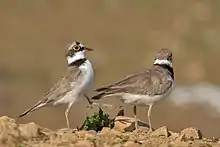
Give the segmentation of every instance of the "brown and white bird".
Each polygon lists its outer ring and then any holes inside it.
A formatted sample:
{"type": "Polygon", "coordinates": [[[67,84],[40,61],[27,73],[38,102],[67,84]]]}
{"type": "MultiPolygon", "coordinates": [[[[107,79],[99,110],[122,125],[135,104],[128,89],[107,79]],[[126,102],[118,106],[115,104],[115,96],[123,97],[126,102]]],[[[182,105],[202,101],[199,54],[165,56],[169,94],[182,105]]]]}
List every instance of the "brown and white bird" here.
{"type": "Polygon", "coordinates": [[[172,65],[172,53],[170,50],[166,49],[161,49],[156,56],[153,66],[149,69],[146,69],[140,72],[129,75],[124,78],[113,84],[96,89],[95,91],[100,92],[100,93],[91,98],[95,100],[111,96],[119,97],[124,103],[133,105],[133,111],[135,119],[135,127],[137,130],[138,124],[137,125],[136,111],[136,105],[147,105],[149,106],[148,113],[148,118],[150,130],[152,130],[151,117],[151,110],[153,105],[158,101],[167,97],[170,93],[173,87],[174,83],[174,73],[172,65]]]}
{"type": "Polygon", "coordinates": [[[86,93],[91,87],[93,83],[94,77],[94,75],[92,65],[89,60],[85,57],[85,51],[93,51],[93,49],[85,47],[82,43],[78,42],[73,42],[68,48],[65,55],[68,63],[68,66],[65,74],[48,92],[43,99],[37,102],[34,106],[30,108],[16,118],[19,118],[28,114],[40,108],[47,106],[52,106],[62,104],[68,104],[68,106],[65,112],[65,116],[68,129],[69,127],[70,129],[69,119],[68,117],[69,111],[72,105],[86,97],[90,104],[93,103],[87,98],[86,93]]]}

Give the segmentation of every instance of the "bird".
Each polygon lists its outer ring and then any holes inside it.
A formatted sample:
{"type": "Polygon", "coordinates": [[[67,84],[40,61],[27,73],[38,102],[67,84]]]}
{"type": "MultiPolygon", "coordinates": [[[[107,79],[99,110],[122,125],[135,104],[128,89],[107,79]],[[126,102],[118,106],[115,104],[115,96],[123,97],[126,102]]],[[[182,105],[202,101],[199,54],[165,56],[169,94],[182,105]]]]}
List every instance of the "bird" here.
{"type": "Polygon", "coordinates": [[[151,111],[154,104],[160,100],[168,97],[172,90],[174,86],[174,73],[172,61],[172,53],[169,49],[165,48],[161,48],[157,53],[154,59],[153,67],[148,68],[136,73],[130,74],[119,80],[113,84],[111,84],[95,89],[95,91],[99,93],[90,98],[93,100],[97,100],[108,97],[116,97],[123,101],[125,104],[129,104],[133,106],[133,111],[135,122],[135,129],[138,129],[137,114],[136,106],[148,106],[148,110],[147,115],[148,115],[148,119],[149,131],[153,131],[152,127],[151,118],[151,111]]]}
{"type": "Polygon", "coordinates": [[[65,56],[67,60],[68,65],[66,70],[64,76],[58,80],[58,82],[54,84],[51,89],[49,89],[43,98],[44,99],[39,100],[35,105],[28,109],[17,117],[16,119],[17,119],[26,115],[36,110],[46,106],[54,106],[62,104],[68,104],[65,112],[65,116],[67,127],[68,128],[70,128],[69,119],[68,115],[71,108],[73,104],[83,99],[84,98],[86,98],[89,103],[92,104],[92,102],[88,97],[86,94],[93,84],[94,80],[94,73],[93,68],[91,63],[85,56],[85,52],[88,51],[93,51],[94,49],[86,47],[81,43],[79,41],[75,41],[70,44],[69,44],[67,49],[65,52],[65,56]]]}

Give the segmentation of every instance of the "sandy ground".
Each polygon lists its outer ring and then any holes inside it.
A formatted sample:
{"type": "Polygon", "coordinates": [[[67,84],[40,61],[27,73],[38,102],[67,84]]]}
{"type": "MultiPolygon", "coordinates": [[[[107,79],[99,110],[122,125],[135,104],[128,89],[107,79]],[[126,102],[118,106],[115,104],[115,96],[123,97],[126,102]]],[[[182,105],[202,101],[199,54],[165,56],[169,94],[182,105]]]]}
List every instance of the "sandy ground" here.
{"type": "Polygon", "coordinates": [[[123,146],[124,147],[129,147],[148,146],[146,147],[157,146],[167,147],[177,146],[188,147],[186,146],[203,147],[208,147],[213,146],[215,147],[220,146],[220,141],[216,138],[212,138],[208,139],[202,137],[202,133],[198,129],[194,128],[187,128],[179,132],[173,132],[168,130],[166,126],[157,129],[151,132],[150,133],[148,127],[139,127],[139,129],[131,132],[126,132],[122,133],[114,129],[107,128],[103,128],[100,132],[96,132],[92,130],[88,131],[74,131],[70,129],[63,129],[54,131],[40,126],[32,122],[27,124],[17,124],[14,119],[12,119],[6,116],[2,116],[4,117],[0,117],[0,147],[24,147],[28,146],[37,147],[57,147],[55,146],[64,147],[68,147],[72,146],[77,147],[117,147],[123,146]]]}

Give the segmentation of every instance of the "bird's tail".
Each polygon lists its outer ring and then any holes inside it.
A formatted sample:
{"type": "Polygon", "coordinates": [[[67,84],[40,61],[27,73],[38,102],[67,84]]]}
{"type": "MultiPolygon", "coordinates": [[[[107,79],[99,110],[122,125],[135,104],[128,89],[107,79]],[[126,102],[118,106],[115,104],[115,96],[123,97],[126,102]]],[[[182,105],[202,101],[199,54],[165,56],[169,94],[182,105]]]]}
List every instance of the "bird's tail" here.
{"type": "Polygon", "coordinates": [[[46,104],[41,101],[40,101],[32,107],[27,110],[17,117],[15,118],[17,119],[26,115],[29,114],[29,113],[34,111],[44,106],[46,106],[44,105],[46,104]]]}
{"type": "Polygon", "coordinates": [[[100,92],[108,91],[113,85],[111,85],[113,84],[109,85],[95,89],[95,91],[100,92]]]}
{"type": "Polygon", "coordinates": [[[95,100],[101,99],[104,95],[105,97],[106,93],[102,93],[98,94],[94,96],[90,99],[95,100]]]}
{"type": "Polygon", "coordinates": [[[99,92],[108,90],[109,87],[102,87],[95,90],[95,91],[99,92]]]}

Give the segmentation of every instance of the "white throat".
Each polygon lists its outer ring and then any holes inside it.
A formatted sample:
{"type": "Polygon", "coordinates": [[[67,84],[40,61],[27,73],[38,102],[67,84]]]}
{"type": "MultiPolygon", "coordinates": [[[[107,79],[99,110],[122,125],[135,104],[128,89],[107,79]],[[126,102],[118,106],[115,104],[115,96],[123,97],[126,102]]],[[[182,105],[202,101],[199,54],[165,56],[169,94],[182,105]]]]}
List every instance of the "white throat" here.
{"type": "Polygon", "coordinates": [[[171,67],[172,67],[172,62],[168,60],[162,60],[156,59],[154,62],[154,64],[157,64],[164,65],[162,64],[167,65],[171,67]]]}
{"type": "Polygon", "coordinates": [[[85,57],[84,52],[86,51],[79,51],[78,53],[77,51],[73,57],[68,56],[67,58],[68,64],[70,64],[80,59],[84,59],[85,57]]]}
{"type": "MultiPolygon", "coordinates": [[[[93,84],[94,78],[94,74],[93,70],[92,65],[88,59],[78,67],[81,71],[83,76],[81,80],[80,85],[77,86],[79,91],[78,92],[82,94],[86,92],[86,91],[90,89],[93,84]]],[[[74,63],[76,61],[81,59],[85,59],[86,58],[84,54],[85,51],[78,51],[80,52],[76,52],[73,57],[68,56],[67,58],[68,64],[74,63]]]]}

